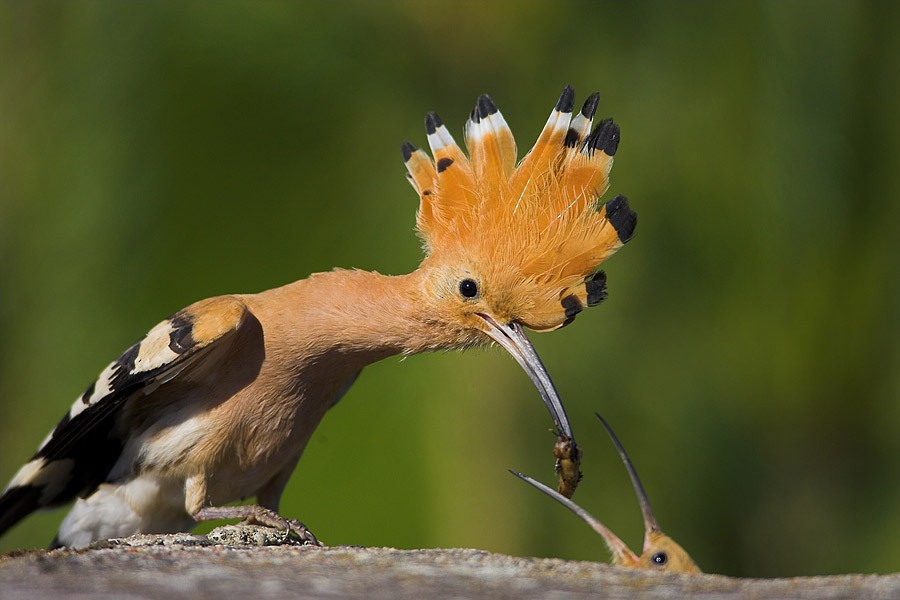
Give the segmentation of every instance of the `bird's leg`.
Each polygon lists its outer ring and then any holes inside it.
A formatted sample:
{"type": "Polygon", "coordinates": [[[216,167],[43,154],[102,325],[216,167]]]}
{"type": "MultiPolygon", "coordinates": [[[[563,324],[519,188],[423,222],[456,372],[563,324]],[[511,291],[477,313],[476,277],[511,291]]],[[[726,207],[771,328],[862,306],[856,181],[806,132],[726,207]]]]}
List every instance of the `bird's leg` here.
{"type": "Polygon", "coordinates": [[[289,537],[292,533],[302,541],[307,544],[318,546],[324,546],[309,529],[300,521],[284,517],[275,511],[259,505],[237,505],[239,506],[205,507],[194,513],[193,518],[198,522],[223,519],[239,518],[244,519],[243,524],[250,525],[256,524],[278,529],[284,530],[289,537]]]}

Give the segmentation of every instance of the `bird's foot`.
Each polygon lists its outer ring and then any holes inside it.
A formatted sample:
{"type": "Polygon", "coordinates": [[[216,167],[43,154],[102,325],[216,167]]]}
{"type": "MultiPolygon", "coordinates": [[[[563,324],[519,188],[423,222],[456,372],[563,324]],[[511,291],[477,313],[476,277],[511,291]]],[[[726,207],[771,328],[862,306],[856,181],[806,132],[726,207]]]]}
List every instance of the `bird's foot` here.
{"type": "Polygon", "coordinates": [[[273,510],[257,505],[239,505],[237,506],[213,507],[204,507],[194,514],[193,518],[198,522],[223,519],[242,518],[244,525],[261,525],[285,531],[286,539],[292,535],[304,544],[319,546],[324,546],[311,531],[300,521],[284,517],[273,510]]]}

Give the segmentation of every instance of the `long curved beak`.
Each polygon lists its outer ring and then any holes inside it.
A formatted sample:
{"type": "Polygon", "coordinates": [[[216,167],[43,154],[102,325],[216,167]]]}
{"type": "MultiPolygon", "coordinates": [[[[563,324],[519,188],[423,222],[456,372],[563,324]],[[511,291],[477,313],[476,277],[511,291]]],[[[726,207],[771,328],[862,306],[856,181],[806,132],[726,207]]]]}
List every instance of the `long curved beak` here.
{"type": "Polygon", "coordinates": [[[650,542],[651,533],[656,532],[661,533],[658,523],[646,493],[643,487],[636,471],[630,459],[621,443],[612,429],[603,417],[599,414],[595,413],[603,425],[616,448],[625,466],[633,485],[641,510],[645,527],[645,532],[644,551],[646,551],[650,542]]]}
{"type": "Polygon", "coordinates": [[[613,555],[613,563],[624,566],[634,566],[639,563],[639,559],[628,547],[624,542],[603,524],[574,502],[536,480],[523,474],[510,469],[511,473],[559,502],[591,526],[596,532],[602,536],[613,555]]]}
{"type": "Polygon", "coordinates": [[[514,321],[505,326],[501,326],[489,316],[482,313],[477,314],[485,321],[486,327],[483,331],[511,354],[522,367],[538,390],[554,422],[558,435],[567,437],[574,442],[574,437],[564,408],[554,385],[541,360],[527,337],[521,324],[514,321]]]}

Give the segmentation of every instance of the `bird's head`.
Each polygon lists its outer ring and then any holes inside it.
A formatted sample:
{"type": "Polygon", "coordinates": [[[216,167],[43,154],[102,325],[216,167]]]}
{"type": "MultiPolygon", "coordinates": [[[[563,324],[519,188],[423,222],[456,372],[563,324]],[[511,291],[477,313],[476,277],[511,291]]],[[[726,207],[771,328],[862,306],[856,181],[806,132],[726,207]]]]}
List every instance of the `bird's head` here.
{"type": "MultiPolygon", "coordinates": [[[[641,568],[694,574],[701,572],[691,557],[679,544],[660,529],[656,517],[643,486],[631,460],[620,441],[608,423],[600,414],[596,414],[607,432],[622,460],[633,486],[642,514],[645,530],[643,549],[641,555],[634,564],[618,563],[641,568]]],[[[614,553],[614,563],[618,556],[614,553]]]]}
{"type": "MultiPolygon", "coordinates": [[[[424,121],[432,157],[407,141],[401,146],[409,180],[421,198],[416,223],[426,254],[421,266],[427,312],[443,333],[442,346],[464,347],[493,340],[511,352],[534,380],[548,405],[559,403],[551,384],[522,327],[544,332],[568,325],[583,308],[600,303],[606,296],[606,277],[596,267],[632,237],[637,218],[622,195],[604,203],[599,200],[608,187],[608,176],[619,141],[619,127],[608,118],[591,130],[600,94],[592,94],[578,113],[573,113],[574,90],[566,86],[532,150],[518,164],[515,140],[501,113],[488,95],[481,95],[464,128],[468,157],[458,146],[437,114],[429,113],[424,121]]],[[[559,433],[572,436],[566,425],[559,433]]],[[[559,428],[560,414],[553,414],[559,428]]]]}
{"type": "Polygon", "coordinates": [[[691,574],[696,574],[701,572],[689,554],[676,542],[666,534],[658,530],[653,530],[646,535],[643,553],[639,558],[636,566],[640,568],[691,574]]]}

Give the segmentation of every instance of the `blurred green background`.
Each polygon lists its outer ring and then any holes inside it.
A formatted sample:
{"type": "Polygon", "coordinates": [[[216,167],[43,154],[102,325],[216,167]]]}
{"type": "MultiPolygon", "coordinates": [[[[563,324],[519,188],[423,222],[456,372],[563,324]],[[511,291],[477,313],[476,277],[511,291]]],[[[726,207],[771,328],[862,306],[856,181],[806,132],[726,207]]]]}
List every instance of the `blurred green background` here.
{"type": "MultiPolygon", "coordinates": [[[[5,483],[98,372],[161,318],[198,299],[223,293],[261,291],[338,265],[401,274],[416,268],[421,253],[412,229],[417,198],[404,179],[399,144],[404,138],[425,146],[422,116],[437,109],[457,138],[478,94],[489,91],[515,132],[522,153],[531,145],[566,82],[575,85],[579,102],[597,88],[602,94],[599,116],[614,116],[623,131],[609,194],[626,193],[641,216],[636,238],[607,264],[610,299],[558,333],[531,336],[559,388],[585,452],[585,478],[575,499],[635,547],[641,545],[641,516],[623,467],[592,412],[606,415],[632,455],[664,528],[683,544],[705,570],[744,576],[900,571],[900,303],[898,299],[900,156],[900,9],[896,3],[800,2],[783,3],[347,2],[2,3],[0,13],[0,477],[5,483]]],[[[287,489],[282,512],[302,519],[327,543],[420,547],[475,547],[503,553],[607,561],[601,540],[572,514],[506,473],[511,467],[552,482],[550,422],[536,392],[513,359],[494,350],[389,359],[369,368],[318,429],[287,489]]],[[[33,515],[0,540],[0,551],[49,543],[63,511],[33,515]]]]}

